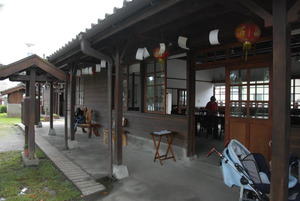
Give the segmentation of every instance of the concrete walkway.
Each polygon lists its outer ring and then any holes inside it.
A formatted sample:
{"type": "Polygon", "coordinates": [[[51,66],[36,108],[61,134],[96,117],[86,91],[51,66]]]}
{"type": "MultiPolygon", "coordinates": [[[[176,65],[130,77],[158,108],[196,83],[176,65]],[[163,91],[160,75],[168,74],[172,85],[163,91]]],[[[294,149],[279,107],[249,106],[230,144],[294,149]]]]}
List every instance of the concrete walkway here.
{"type": "Polygon", "coordinates": [[[61,119],[54,122],[54,128],[56,132],[56,136],[48,136],[49,123],[43,123],[43,128],[36,128],[36,143],[67,177],[72,180],[71,176],[74,176],[73,181],[82,191],[87,201],[172,201],[213,201],[220,200],[231,201],[238,200],[238,188],[229,188],[224,184],[220,167],[218,165],[219,159],[216,154],[209,158],[204,156],[209,150],[205,150],[205,153],[199,155],[197,159],[192,161],[188,164],[184,164],[180,161],[167,160],[163,162],[162,167],[159,162],[153,163],[154,154],[149,152],[143,152],[131,146],[124,147],[123,152],[123,164],[127,166],[129,171],[129,177],[114,182],[106,185],[106,189],[100,184],[94,181],[102,181],[108,174],[108,146],[103,144],[103,136],[88,138],[88,135],[83,133],[78,130],[76,133],[76,139],[79,145],[79,149],[66,150],[64,146],[64,121],[61,119]],[[87,189],[80,187],[84,185],[87,180],[100,187],[87,189]],[[92,194],[93,190],[99,190],[98,192],[92,194]]]}
{"type": "MultiPolygon", "coordinates": [[[[95,193],[101,191],[105,190],[105,187],[101,184],[95,181],[93,177],[92,177],[83,170],[77,165],[70,160],[59,151],[58,151],[56,147],[53,146],[40,135],[39,136],[39,132],[36,132],[36,134],[35,138],[36,144],[47,156],[64,175],[76,186],[77,186],[84,196],[87,196],[95,193]]],[[[19,123],[18,126],[24,131],[25,129],[23,124],[19,123]]]]}

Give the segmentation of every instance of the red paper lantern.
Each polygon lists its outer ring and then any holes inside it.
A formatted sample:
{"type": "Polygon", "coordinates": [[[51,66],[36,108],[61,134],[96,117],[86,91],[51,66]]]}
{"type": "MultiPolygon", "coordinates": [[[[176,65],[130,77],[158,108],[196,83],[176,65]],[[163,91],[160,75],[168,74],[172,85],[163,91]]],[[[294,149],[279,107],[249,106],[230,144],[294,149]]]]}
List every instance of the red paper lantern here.
{"type": "Polygon", "coordinates": [[[160,47],[158,47],[153,50],[153,54],[156,59],[158,59],[159,64],[160,63],[163,63],[164,62],[164,58],[165,60],[169,55],[169,53],[167,49],[165,49],[165,51],[161,54],[159,53],[160,49],[160,47]]]}
{"type": "Polygon", "coordinates": [[[243,43],[243,49],[246,50],[246,56],[245,60],[247,60],[247,51],[251,49],[251,43],[256,42],[259,38],[261,34],[261,29],[255,24],[251,22],[247,22],[239,25],[235,30],[235,36],[239,41],[243,43]]]}

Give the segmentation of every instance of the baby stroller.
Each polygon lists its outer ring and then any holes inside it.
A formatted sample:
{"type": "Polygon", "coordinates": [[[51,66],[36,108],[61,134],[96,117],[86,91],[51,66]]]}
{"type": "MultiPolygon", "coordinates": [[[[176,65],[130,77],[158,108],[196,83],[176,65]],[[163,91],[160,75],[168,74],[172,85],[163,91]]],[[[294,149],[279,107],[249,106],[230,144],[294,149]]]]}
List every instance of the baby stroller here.
{"type": "MultiPolygon", "coordinates": [[[[221,165],[224,182],[229,187],[235,186],[240,187],[240,201],[269,201],[269,197],[266,195],[270,193],[270,172],[267,167],[264,157],[260,154],[253,154],[243,145],[238,141],[233,139],[229,143],[227,147],[223,150],[223,154],[214,148],[207,154],[207,157],[211,155],[214,151],[220,156],[221,160],[221,165]]],[[[297,179],[290,174],[289,177],[289,201],[300,201],[300,184],[297,183],[297,179]]]]}

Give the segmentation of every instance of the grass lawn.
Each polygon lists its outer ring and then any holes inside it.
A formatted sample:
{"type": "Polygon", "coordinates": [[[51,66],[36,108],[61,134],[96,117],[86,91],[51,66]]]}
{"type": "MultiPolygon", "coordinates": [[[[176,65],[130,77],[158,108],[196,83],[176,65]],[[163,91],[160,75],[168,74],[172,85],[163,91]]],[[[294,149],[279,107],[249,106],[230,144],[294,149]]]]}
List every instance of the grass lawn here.
{"type": "Polygon", "coordinates": [[[4,113],[0,113],[0,137],[3,136],[7,136],[13,134],[11,133],[16,131],[12,129],[12,125],[14,125],[14,123],[19,123],[21,122],[21,118],[19,117],[20,118],[13,117],[9,117],[5,116],[8,114],[4,113]]]}
{"type": "Polygon", "coordinates": [[[15,123],[19,123],[21,122],[21,118],[19,117],[9,117],[5,116],[8,114],[6,113],[0,113],[0,124],[9,124],[11,125],[15,123]]]}
{"type": "MultiPolygon", "coordinates": [[[[20,151],[0,152],[0,200],[11,201],[80,201],[84,200],[80,192],[72,183],[68,181],[62,173],[53,166],[51,161],[46,157],[40,149],[36,148],[36,154],[39,159],[39,166],[35,167],[26,167],[23,163],[20,151]]],[[[13,134],[15,132],[13,124],[21,122],[20,118],[7,118],[6,114],[0,113],[0,138],[13,134]]]]}
{"type": "Polygon", "coordinates": [[[39,149],[36,149],[36,154],[40,161],[39,166],[35,167],[27,167],[22,163],[21,155],[19,151],[15,151],[5,152],[0,153],[0,173],[1,177],[0,184],[0,200],[13,201],[24,201],[26,200],[47,201],[51,200],[56,201],[75,201],[84,200],[82,197],[81,192],[58,171],[39,149]],[[24,193],[21,193],[23,189],[24,193]]]}

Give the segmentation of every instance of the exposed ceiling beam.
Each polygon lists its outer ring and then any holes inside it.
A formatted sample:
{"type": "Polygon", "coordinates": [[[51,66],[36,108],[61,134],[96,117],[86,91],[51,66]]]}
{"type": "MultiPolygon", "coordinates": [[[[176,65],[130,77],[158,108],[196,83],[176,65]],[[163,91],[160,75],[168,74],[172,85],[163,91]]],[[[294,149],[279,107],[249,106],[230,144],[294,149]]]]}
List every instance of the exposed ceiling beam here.
{"type": "MultiPolygon", "coordinates": [[[[30,75],[11,75],[9,78],[10,81],[16,81],[25,82],[30,81],[30,75]]],[[[49,82],[54,80],[51,78],[49,78],[43,75],[38,75],[40,76],[36,76],[36,81],[39,82],[44,82],[48,81],[49,82]]]]}
{"type": "Polygon", "coordinates": [[[260,17],[265,21],[265,27],[269,27],[273,25],[273,17],[270,13],[260,6],[256,4],[256,3],[251,0],[244,0],[240,1],[237,1],[249,9],[254,13],[260,17]]]}
{"type": "Polygon", "coordinates": [[[287,14],[288,22],[289,24],[289,22],[293,22],[298,20],[298,13],[300,9],[299,10],[300,6],[300,0],[297,0],[294,4],[290,9],[287,14]]]}

